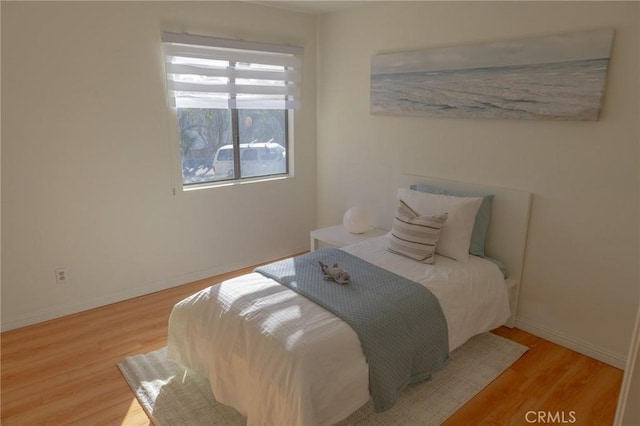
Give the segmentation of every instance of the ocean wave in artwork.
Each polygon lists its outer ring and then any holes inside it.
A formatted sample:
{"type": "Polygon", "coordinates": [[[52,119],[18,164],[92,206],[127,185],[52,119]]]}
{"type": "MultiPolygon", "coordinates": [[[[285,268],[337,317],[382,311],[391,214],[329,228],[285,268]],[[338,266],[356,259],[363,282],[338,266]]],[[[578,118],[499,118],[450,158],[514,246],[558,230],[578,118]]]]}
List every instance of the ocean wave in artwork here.
{"type": "Polygon", "coordinates": [[[609,59],[591,59],[563,62],[421,72],[375,74],[371,76],[371,113],[377,113],[447,117],[525,119],[570,120],[597,120],[602,100],[609,59]]]}

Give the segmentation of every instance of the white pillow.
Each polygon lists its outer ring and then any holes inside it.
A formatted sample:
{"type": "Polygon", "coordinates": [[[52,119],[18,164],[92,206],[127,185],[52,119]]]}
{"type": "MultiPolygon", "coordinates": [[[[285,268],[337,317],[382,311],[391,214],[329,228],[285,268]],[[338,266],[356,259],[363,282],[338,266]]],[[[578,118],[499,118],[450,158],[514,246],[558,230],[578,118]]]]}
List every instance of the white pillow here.
{"type": "Polygon", "coordinates": [[[434,215],[447,212],[448,216],[442,228],[439,240],[435,252],[442,255],[464,263],[468,262],[470,242],[476,215],[482,202],[482,197],[460,197],[445,195],[425,193],[408,189],[400,188],[397,194],[398,199],[410,205],[419,215],[434,215]]]}

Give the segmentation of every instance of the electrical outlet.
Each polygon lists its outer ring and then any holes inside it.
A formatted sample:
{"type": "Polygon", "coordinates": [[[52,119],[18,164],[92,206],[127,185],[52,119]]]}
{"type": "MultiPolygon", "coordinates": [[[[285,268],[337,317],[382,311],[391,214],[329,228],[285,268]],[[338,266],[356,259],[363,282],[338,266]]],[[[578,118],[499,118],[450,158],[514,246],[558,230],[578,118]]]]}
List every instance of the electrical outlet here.
{"type": "Polygon", "coordinates": [[[68,283],[69,279],[69,274],[66,268],[62,267],[64,268],[59,268],[55,269],[56,278],[56,282],[59,284],[64,284],[68,283]]]}

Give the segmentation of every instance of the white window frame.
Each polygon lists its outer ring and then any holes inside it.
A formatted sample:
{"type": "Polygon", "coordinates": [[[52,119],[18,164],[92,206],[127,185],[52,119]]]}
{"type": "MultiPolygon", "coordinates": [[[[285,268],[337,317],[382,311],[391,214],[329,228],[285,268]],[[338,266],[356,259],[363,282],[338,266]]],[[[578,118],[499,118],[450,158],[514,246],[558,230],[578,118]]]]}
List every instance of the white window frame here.
{"type": "MultiPolygon", "coordinates": [[[[172,179],[174,183],[173,194],[198,189],[241,184],[250,182],[281,179],[293,176],[294,170],[294,143],[293,139],[294,119],[293,110],[299,107],[300,76],[303,48],[295,46],[227,39],[181,33],[163,32],[162,39],[164,47],[165,69],[167,84],[168,101],[172,116],[169,127],[172,158],[172,179]],[[238,163],[239,151],[238,129],[233,129],[233,140],[236,163],[236,175],[234,179],[190,184],[183,183],[182,157],[177,116],[177,107],[223,108],[231,110],[232,116],[237,115],[238,109],[284,109],[286,114],[287,162],[286,173],[267,176],[241,177],[238,163]],[[227,80],[227,84],[216,86],[211,96],[215,98],[214,104],[208,105],[208,99],[202,104],[199,97],[196,101],[197,106],[192,104],[192,100],[187,96],[181,98],[180,88],[184,88],[184,84],[175,82],[171,77],[170,69],[175,70],[181,67],[167,62],[171,55],[182,52],[195,56],[208,54],[210,48],[214,55],[222,55],[222,60],[233,59],[246,54],[246,58],[262,63],[261,58],[268,57],[268,61],[282,61],[287,67],[284,72],[287,77],[280,77],[283,73],[270,73],[279,75],[273,78],[277,80],[285,80],[284,84],[273,88],[255,85],[257,95],[245,95],[256,98],[243,103],[243,99],[235,99],[238,93],[254,93],[252,86],[236,85],[233,77],[227,80]],[[221,104],[218,94],[226,95],[225,104],[221,104]],[[266,94],[265,100],[260,100],[260,94],[266,94]],[[255,105],[255,101],[267,103],[255,105]]],[[[233,76],[236,70],[228,68],[210,71],[216,76],[226,72],[233,76]]],[[[208,86],[204,86],[205,97],[208,96],[208,86]]],[[[246,77],[260,79],[260,76],[251,75],[246,77]]]]}

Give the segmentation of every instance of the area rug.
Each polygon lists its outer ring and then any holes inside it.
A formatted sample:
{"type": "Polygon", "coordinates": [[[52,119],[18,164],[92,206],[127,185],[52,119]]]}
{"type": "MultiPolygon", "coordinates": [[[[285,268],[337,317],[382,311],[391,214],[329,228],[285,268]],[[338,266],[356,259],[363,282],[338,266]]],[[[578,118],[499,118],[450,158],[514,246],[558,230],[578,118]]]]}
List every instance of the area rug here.
{"type": "MultiPolygon", "coordinates": [[[[434,374],[431,380],[407,387],[402,393],[398,403],[391,409],[382,413],[374,413],[371,401],[340,423],[341,426],[354,425],[387,425],[406,424],[439,425],[496,378],[527,351],[527,347],[491,333],[484,333],[473,338],[451,353],[451,360],[446,366],[434,374]]],[[[246,418],[232,408],[217,402],[212,393],[207,379],[194,372],[186,371],[181,366],[166,358],[166,348],[146,354],[128,357],[117,365],[152,422],[157,426],[188,425],[192,426],[209,425],[246,426],[246,418]]]]}

